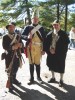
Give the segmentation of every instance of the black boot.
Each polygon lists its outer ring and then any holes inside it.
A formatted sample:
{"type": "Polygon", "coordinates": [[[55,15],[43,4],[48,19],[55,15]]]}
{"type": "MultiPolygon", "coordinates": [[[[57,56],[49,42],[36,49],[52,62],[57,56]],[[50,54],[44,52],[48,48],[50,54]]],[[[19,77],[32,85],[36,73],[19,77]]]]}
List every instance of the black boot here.
{"type": "Polygon", "coordinates": [[[21,81],[20,83],[16,78],[16,74],[13,74],[13,84],[17,85],[21,85],[21,81]]]}
{"type": "Polygon", "coordinates": [[[27,84],[30,85],[34,83],[34,64],[30,64],[30,78],[31,76],[30,80],[31,81],[27,84]]]}
{"type": "Polygon", "coordinates": [[[11,83],[11,86],[9,88],[9,92],[13,92],[14,88],[14,87],[11,83]]]}
{"type": "Polygon", "coordinates": [[[41,84],[42,82],[42,80],[40,76],[40,65],[36,65],[36,67],[37,79],[41,84]]]}
{"type": "Polygon", "coordinates": [[[14,79],[13,82],[13,84],[17,85],[21,85],[21,81],[20,83],[17,79],[14,79]]]}

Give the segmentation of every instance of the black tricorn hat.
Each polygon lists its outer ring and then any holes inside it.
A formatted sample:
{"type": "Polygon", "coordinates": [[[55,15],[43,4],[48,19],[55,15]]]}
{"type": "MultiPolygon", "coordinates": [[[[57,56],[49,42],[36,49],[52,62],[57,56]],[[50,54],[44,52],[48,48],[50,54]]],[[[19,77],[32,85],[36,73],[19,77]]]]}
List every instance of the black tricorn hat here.
{"type": "Polygon", "coordinates": [[[16,26],[16,23],[14,22],[9,23],[7,26],[6,24],[6,29],[8,29],[8,27],[12,25],[16,26]]]}
{"type": "Polygon", "coordinates": [[[54,24],[58,24],[59,22],[59,20],[55,20],[52,24],[53,25],[54,24]]]}
{"type": "Polygon", "coordinates": [[[12,25],[16,26],[16,23],[15,22],[11,22],[12,25]]]}

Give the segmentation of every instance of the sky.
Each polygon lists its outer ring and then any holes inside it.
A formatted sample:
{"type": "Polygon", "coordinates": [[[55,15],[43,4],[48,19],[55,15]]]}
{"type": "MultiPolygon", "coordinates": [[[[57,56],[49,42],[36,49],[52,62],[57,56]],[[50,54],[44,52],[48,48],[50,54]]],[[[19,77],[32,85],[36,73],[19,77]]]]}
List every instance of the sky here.
{"type": "Polygon", "coordinates": [[[71,4],[73,5],[68,6],[68,9],[71,11],[75,12],[75,4],[71,4]]]}

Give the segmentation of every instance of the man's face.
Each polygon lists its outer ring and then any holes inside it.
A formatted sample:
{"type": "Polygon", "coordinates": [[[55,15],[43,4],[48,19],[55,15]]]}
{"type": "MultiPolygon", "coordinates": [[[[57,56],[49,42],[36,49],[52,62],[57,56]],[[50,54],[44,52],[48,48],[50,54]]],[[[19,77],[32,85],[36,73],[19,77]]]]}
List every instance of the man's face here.
{"type": "Polygon", "coordinates": [[[72,31],[75,33],[75,27],[72,31]]]}
{"type": "Polygon", "coordinates": [[[10,25],[8,28],[8,30],[10,34],[14,33],[15,27],[14,25],[10,25]]]}
{"type": "Polygon", "coordinates": [[[53,23],[53,28],[57,30],[61,29],[60,28],[60,24],[58,23],[54,24],[53,23]]]}
{"type": "Polygon", "coordinates": [[[39,20],[38,17],[34,17],[32,20],[33,25],[34,24],[38,24],[39,20]]]}

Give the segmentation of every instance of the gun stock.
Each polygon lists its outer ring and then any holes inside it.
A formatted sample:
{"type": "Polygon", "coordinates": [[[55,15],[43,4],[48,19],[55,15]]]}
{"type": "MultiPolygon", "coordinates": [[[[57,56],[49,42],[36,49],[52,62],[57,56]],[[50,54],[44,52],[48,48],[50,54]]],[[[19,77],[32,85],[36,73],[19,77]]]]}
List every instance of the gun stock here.
{"type": "Polygon", "coordinates": [[[8,79],[6,84],[6,88],[10,88],[11,86],[10,80],[8,79]]]}

